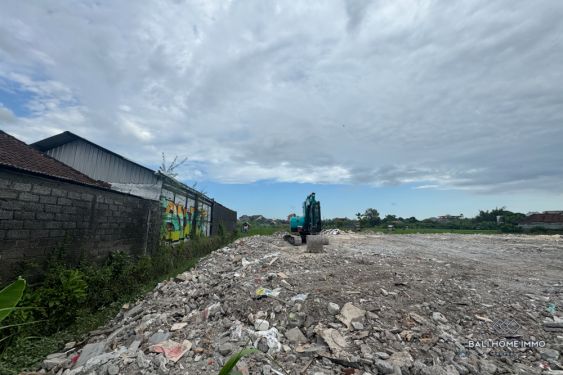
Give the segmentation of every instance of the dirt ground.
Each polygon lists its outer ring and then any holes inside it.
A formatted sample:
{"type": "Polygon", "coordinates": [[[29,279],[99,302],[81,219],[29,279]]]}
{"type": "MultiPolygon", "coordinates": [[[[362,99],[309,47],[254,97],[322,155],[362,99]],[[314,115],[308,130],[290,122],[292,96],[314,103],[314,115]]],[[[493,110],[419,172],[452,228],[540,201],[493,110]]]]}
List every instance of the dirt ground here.
{"type": "MultiPolygon", "coordinates": [[[[69,364],[72,352],[51,371],[72,367],[66,374],[97,373],[151,374],[155,373],[188,374],[216,374],[229,356],[244,347],[255,346],[264,353],[245,358],[238,367],[243,374],[418,374],[426,375],[487,374],[558,374],[562,369],[560,359],[563,331],[561,316],[563,277],[563,236],[429,234],[420,235],[359,234],[342,232],[328,235],[329,243],[322,254],[306,253],[306,246],[292,246],[282,240],[282,235],[243,238],[207,257],[193,270],[161,284],[135,306],[127,306],[105,329],[92,334],[89,343],[99,348],[91,362],[82,354],[83,369],[69,364]],[[164,339],[185,344],[186,353],[176,362],[154,350],[154,343],[164,339]],[[275,294],[258,299],[256,291],[262,286],[275,294]],[[174,323],[182,323],[182,329],[172,329],[174,323]],[[515,347],[505,343],[515,341],[521,344],[515,347]]],[[[78,355],[87,349],[75,348],[78,355]]]]}

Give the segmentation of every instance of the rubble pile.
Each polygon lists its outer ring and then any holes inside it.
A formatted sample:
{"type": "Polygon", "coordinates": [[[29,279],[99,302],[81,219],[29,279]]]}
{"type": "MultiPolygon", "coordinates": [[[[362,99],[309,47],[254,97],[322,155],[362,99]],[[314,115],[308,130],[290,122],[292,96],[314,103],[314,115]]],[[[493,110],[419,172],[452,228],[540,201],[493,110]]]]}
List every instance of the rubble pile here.
{"type": "MultiPolygon", "coordinates": [[[[230,356],[244,348],[255,347],[261,352],[243,358],[236,367],[243,374],[412,374],[419,375],[496,374],[561,374],[561,346],[563,338],[563,321],[560,314],[562,284],[534,277],[518,279],[520,283],[499,284],[497,274],[483,273],[472,261],[458,262],[446,256],[441,260],[416,250],[418,236],[403,245],[411,254],[396,254],[394,242],[386,244],[382,236],[366,236],[341,232],[331,238],[323,253],[307,253],[305,247],[292,246],[283,241],[282,235],[249,237],[238,240],[206,257],[194,268],[160,284],[141,300],[124,306],[121,312],[105,327],[91,333],[84,343],[68,343],[64,349],[47,357],[43,363],[41,373],[114,375],[121,374],[217,374],[230,356]],[[469,343],[497,338],[545,343],[544,347],[506,348],[476,346],[469,343]],[[497,335],[491,333],[496,327],[497,335]]],[[[561,252],[563,243],[551,241],[547,251],[561,252]]],[[[463,236],[449,239],[458,247],[463,236]]],[[[514,248],[511,240],[500,245],[514,248]]],[[[405,236],[391,241],[405,241],[405,236]]]]}

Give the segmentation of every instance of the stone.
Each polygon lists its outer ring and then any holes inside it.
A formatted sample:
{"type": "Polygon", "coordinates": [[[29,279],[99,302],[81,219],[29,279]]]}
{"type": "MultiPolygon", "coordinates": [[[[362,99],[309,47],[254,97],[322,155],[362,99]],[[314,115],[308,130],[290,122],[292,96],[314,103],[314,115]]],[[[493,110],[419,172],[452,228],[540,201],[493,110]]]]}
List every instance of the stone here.
{"type": "Polygon", "coordinates": [[[331,315],[335,315],[339,313],[340,309],[340,307],[338,304],[330,302],[327,307],[329,312],[331,315]]]}
{"type": "Polygon", "coordinates": [[[104,352],[105,342],[98,342],[96,343],[92,343],[85,345],[80,354],[80,356],[77,361],[75,366],[77,367],[85,365],[88,360],[99,355],[104,352]]]}
{"type": "Polygon", "coordinates": [[[376,359],[375,361],[374,359],[374,367],[378,369],[378,373],[385,374],[391,374],[394,372],[394,368],[392,364],[389,362],[380,359],[376,359]]]}
{"type": "Polygon", "coordinates": [[[224,343],[220,345],[218,349],[219,353],[223,356],[226,356],[230,354],[233,350],[233,346],[229,343],[224,343]]]}
{"type": "Polygon", "coordinates": [[[390,358],[390,355],[384,352],[375,352],[374,354],[381,359],[384,359],[385,360],[390,358]]]}
{"type": "Polygon", "coordinates": [[[346,351],[349,345],[345,338],[340,334],[340,332],[335,329],[331,328],[325,329],[320,323],[315,329],[315,331],[326,343],[332,352],[336,355],[340,354],[341,352],[346,351]]]}
{"type": "Polygon", "coordinates": [[[396,352],[392,354],[389,360],[393,365],[398,367],[402,370],[405,370],[413,366],[413,361],[414,361],[412,357],[409,352],[405,351],[400,351],[402,352],[396,352]]]}
{"type": "Polygon", "coordinates": [[[170,333],[169,332],[159,331],[157,332],[156,332],[152,335],[151,336],[148,341],[149,345],[153,345],[165,341],[170,337],[170,333]]]}
{"type": "Polygon", "coordinates": [[[254,325],[255,329],[258,331],[266,331],[268,330],[270,326],[268,321],[266,320],[260,319],[256,319],[254,325]]]}
{"type": "Polygon", "coordinates": [[[113,364],[108,366],[107,371],[109,375],[118,375],[120,370],[119,367],[120,366],[114,365],[113,364]]]}
{"type": "Polygon", "coordinates": [[[75,341],[71,341],[71,342],[66,343],[64,347],[64,351],[69,350],[75,347],[76,346],[76,342],[75,341]]]}
{"type": "Polygon", "coordinates": [[[355,306],[349,302],[344,305],[341,310],[339,315],[336,317],[342,322],[350,329],[352,322],[360,322],[365,318],[366,311],[355,306]]]}
{"type": "Polygon", "coordinates": [[[432,314],[432,318],[433,320],[444,324],[448,322],[448,321],[444,315],[442,313],[438,312],[433,312],[432,314]]]}
{"type": "Polygon", "coordinates": [[[351,324],[355,331],[356,330],[362,330],[364,329],[364,325],[360,322],[351,322],[351,324]]]}
{"type": "Polygon", "coordinates": [[[494,374],[497,370],[497,366],[491,361],[482,359],[479,363],[479,367],[482,374],[494,374]]]}
{"type": "Polygon", "coordinates": [[[183,329],[187,324],[186,322],[178,322],[180,323],[175,323],[171,326],[170,331],[175,331],[183,329]]]}
{"type": "Polygon", "coordinates": [[[145,356],[143,352],[144,351],[138,351],[137,354],[136,359],[136,363],[138,367],[142,369],[146,368],[150,366],[150,362],[145,356]]]}
{"type": "Polygon", "coordinates": [[[559,353],[557,350],[548,348],[538,348],[538,351],[543,359],[548,360],[557,360],[559,357],[559,353]]]}
{"type": "Polygon", "coordinates": [[[298,327],[295,327],[285,332],[285,335],[290,343],[295,344],[300,344],[305,343],[308,341],[304,334],[302,332],[298,327]]]}
{"type": "Polygon", "coordinates": [[[62,356],[64,357],[59,357],[47,358],[42,362],[42,366],[47,370],[51,370],[55,368],[63,366],[66,361],[66,357],[62,356]]]}

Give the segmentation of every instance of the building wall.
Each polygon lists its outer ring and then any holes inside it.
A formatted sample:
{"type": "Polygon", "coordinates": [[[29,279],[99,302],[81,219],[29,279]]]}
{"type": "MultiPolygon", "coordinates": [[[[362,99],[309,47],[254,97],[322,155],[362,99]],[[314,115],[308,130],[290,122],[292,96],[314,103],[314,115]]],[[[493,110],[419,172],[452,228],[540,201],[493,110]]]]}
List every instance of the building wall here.
{"type": "Polygon", "coordinates": [[[216,202],[214,202],[212,210],[211,235],[215,235],[219,234],[220,225],[223,225],[225,231],[230,232],[234,231],[236,229],[237,217],[237,212],[229,209],[222,205],[216,202]]]}
{"type": "Polygon", "coordinates": [[[527,230],[534,228],[539,228],[555,230],[563,230],[563,223],[557,223],[537,222],[533,222],[529,223],[519,224],[520,227],[527,230]]]}
{"type": "Polygon", "coordinates": [[[47,258],[53,249],[63,247],[69,260],[77,260],[82,257],[92,259],[103,258],[111,251],[122,251],[130,254],[139,255],[151,252],[158,244],[161,222],[161,214],[159,202],[107,190],[21,173],[6,169],[0,169],[0,283],[3,283],[19,273],[18,265],[25,261],[39,263],[47,258]]]}
{"type": "Polygon", "coordinates": [[[162,219],[161,240],[168,243],[173,242],[183,241],[195,235],[209,236],[211,225],[211,204],[205,200],[201,195],[190,191],[185,191],[173,189],[169,186],[162,189],[161,196],[161,215],[162,219]]]}
{"type": "Polygon", "coordinates": [[[94,179],[112,183],[112,189],[144,197],[144,198],[158,200],[160,191],[162,184],[154,172],[88,143],[80,140],[76,140],[52,149],[45,151],[46,154],[64,163],[94,179]]]}

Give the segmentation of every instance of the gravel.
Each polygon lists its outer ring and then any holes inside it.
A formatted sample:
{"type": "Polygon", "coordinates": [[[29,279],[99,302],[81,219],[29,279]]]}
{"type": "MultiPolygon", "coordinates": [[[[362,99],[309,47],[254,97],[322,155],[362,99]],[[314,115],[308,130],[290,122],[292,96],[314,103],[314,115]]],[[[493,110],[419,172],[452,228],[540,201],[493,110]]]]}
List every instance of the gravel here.
{"type": "Polygon", "coordinates": [[[240,239],[206,257],[193,269],[161,283],[141,299],[125,306],[111,322],[46,359],[42,371],[51,374],[205,374],[217,374],[230,355],[248,347],[256,347],[262,352],[243,358],[237,369],[244,374],[447,374],[556,374],[563,369],[559,361],[563,339],[561,312],[557,307],[562,306],[563,240],[560,236],[489,235],[410,235],[356,234],[330,230],[325,232],[330,241],[322,253],[307,253],[305,246],[292,246],[282,241],[283,234],[240,239]],[[536,343],[536,347],[490,347],[489,342],[514,342],[536,343]],[[276,292],[267,296],[256,294],[260,287],[276,292]]]}

